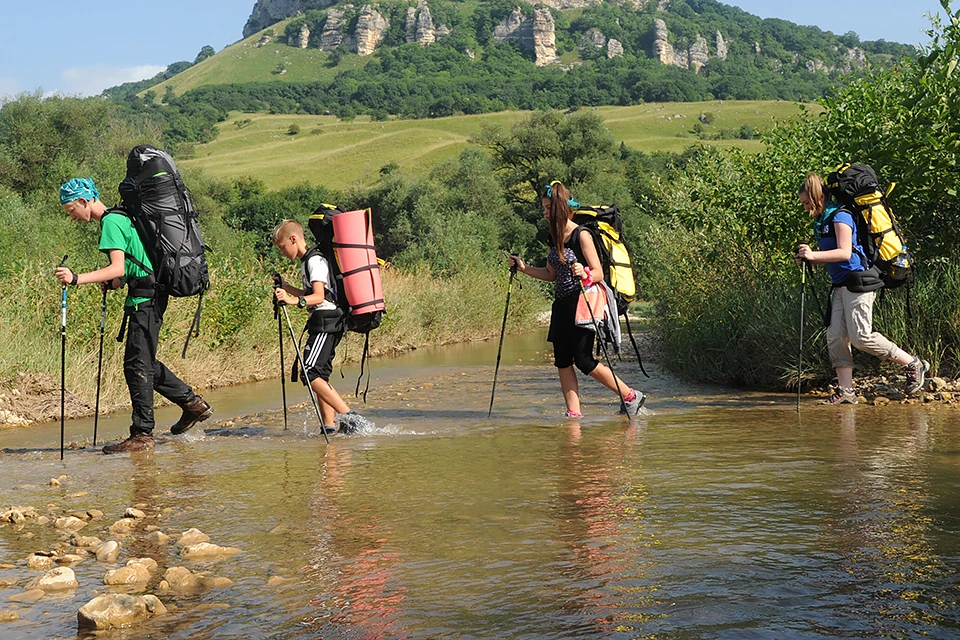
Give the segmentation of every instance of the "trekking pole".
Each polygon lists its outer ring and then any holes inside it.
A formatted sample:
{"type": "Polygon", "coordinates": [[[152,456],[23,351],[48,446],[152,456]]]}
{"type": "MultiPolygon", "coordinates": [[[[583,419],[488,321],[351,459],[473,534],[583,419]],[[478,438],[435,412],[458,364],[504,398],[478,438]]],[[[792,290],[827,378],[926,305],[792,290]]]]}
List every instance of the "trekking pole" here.
{"type": "MultiPolygon", "coordinates": [[[[60,419],[60,460],[64,460],[65,420],[65,356],[66,334],[67,300],[67,287],[66,283],[62,283],[61,304],[61,396],[60,419]]],[[[58,267],[64,267],[69,256],[65,255],[58,267]]]]}
{"type": "Polygon", "coordinates": [[[797,373],[797,398],[796,407],[798,414],[800,411],[801,389],[802,365],[803,333],[804,327],[804,311],[806,278],[806,260],[801,265],[801,286],[800,307],[799,330],[798,364],[797,373]]]}
{"type": "MultiPolygon", "coordinates": [[[[288,414],[285,385],[286,370],[285,370],[283,338],[283,321],[280,315],[279,303],[274,296],[273,306],[274,316],[278,323],[278,332],[281,370],[281,378],[284,422],[284,430],[288,430],[288,414]]],[[[278,274],[274,274],[274,281],[275,287],[280,288],[282,285],[282,277],[278,274]]]]}
{"type": "MultiPolygon", "coordinates": [[[[293,330],[285,304],[280,306],[284,315],[291,339],[293,341],[298,363],[302,375],[306,376],[304,364],[300,349],[293,330]]],[[[329,444],[329,439],[324,427],[318,403],[311,385],[308,379],[308,391],[320,424],[320,429],[327,444],[329,444]]]]}
{"type": "Polygon", "coordinates": [[[601,335],[599,324],[595,316],[591,305],[586,295],[586,290],[581,279],[577,279],[587,307],[590,313],[591,319],[594,325],[596,338],[599,343],[608,366],[614,378],[614,383],[617,389],[617,393],[621,403],[621,407],[624,412],[628,412],[623,394],[620,388],[619,379],[616,375],[612,363],[605,345],[605,341],[601,335]]]}
{"type": "Polygon", "coordinates": [[[102,364],[105,326],[105,322],[107,299],[107,288],[104,286],[103,291],[101,309],[100,334],[97,379],[95,409],[95,413],[93,439],[93,445],[96,447],[98,426],[101,385],[102,364]]]}
{"type": "Polygon", "coordinates": [[[510,266],[510,275],[508,285],[505,308],[503,318],[496,362],[489,409],[488,410],[488,418],[491,417],[499,368],[501,360],[502,350],[510,300],[514,278],[518,269],[516,262],[510,266]]]}

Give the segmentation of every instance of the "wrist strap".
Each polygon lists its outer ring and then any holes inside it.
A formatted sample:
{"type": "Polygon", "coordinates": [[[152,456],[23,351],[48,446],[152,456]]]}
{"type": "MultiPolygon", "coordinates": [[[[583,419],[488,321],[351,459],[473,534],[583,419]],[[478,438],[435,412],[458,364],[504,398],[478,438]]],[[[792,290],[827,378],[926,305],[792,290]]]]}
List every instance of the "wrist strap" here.
{"type": "Polygon", "coordinates": [[[72,276],[73,276],[70,284],[75,287],[78,283],[78,275],[76,272],[72,272],[72,276]]]}

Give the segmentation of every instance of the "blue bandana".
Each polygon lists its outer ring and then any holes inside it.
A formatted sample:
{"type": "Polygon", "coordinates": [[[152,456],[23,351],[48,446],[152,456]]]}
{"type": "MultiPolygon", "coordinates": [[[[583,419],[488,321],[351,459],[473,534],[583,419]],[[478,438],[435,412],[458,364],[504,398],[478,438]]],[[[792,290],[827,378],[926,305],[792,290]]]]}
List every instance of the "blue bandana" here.
{"type": "Polygon", "coordinates": [[[82,198],[89,201],[99,200],[99,193],[95,186],[92,178],[75,178],[62,185],[60,192],[60,199],[61,205],[65,205],[78,199],[82,198]]]}

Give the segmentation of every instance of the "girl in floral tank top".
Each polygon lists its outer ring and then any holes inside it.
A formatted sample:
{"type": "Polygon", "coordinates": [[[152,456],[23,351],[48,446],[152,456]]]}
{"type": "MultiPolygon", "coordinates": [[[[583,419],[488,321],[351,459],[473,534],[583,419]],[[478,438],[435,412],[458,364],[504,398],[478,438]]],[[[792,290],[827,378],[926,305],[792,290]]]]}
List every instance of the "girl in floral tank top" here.
{"type": "Polygon", "coordinates": [[[565,403],[567,417],[574,418],[582,417],[579,393],[579,384],[574,366],[582,372],[598,381],[616,394],[618,399],[623,398],[627,414],[633,416],[639,412],[645,401],[645,395],[629,387],[606,366],[596,360],[593,354],[595,332],[576,325],[575,318],[581,287],[602,281],[603,273],[599,257],[590,233],[574,233],[578,227],[573,221],[573,207],[579,206],[571,197],[569,190],[561,183],[555,182],[546,187],[541,203],[550,228],[551,245],[545,267],[532,267],[517,256],[510,256],[510,262],[522,273],[555,284],[555,297],[552,307],[548,341],[553,342],[555,359],[565,403]]]}

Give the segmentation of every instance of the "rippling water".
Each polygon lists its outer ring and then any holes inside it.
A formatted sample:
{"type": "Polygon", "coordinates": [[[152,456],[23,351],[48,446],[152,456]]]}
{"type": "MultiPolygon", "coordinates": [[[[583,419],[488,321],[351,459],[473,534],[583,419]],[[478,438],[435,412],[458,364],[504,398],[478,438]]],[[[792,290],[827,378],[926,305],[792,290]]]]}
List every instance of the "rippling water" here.
{"type": "MultiPolygon", "coordinates": [[[[375,431],[332,440],[304,434],[309,407],[292,409],[290,430],[284,431],[277,383],[251,385],[210,395],[222,420],[244,413],[229,425],[210,424],[188,440],[169,438],[150,455],[107,457],[88,449],[71,451],[59,462],[57,425],[0,433],[0,504],[25,504],[57,513],[96,508],[107,514],[80,532],[108,539],[106,527],[137,503],[151,516],[123,542],[120,561],[149,554],[162,566],[146,591],[154,590],[164,567],[180,565],[233,579],[232,587],[188,596],[161,596],[172,612],[122,635],[126,638],[956,638],[960,635],[960,507],[960,425],[956,409],[907,406],[822,408],[806,405],[798,418],[791,396],[754,394],[686,386],[657,371],[644,385],[655,413],[631,424],[616,415],[616,403],[593,382],[583,383],[586,419],[564,422],[558,382],[540,336],[507,342],[493,419],[486,418],[496,343],[424,352],[378,364],[366,413],[379,424],[375,431]],[[243,554],[206,565],[182,561],[175,545],[152,549],[143,540],[147,524],[172,534],[197,526],[219,544],[240,547],[243,554]],[[69,476],[58,488],[47,483],[63,473],[69,476]]],[[[0,562],[13,564],[0,578],[21,578],[21,586],[0,591],[0,609],[17,608],[21,621],[0,624],[0,638],[74,637],[77,609],[104,588],[106,566],[89,559],[74,567],[81,586],[76,593],[21,606],[3,602],[36,574],[25,567],[27,554],[51,548],[61,539],[54,528],[30,524],[0,528],[0,562]]],[[[100,423],[111,438],[125,429],[123,415],[100,423]]],[[[70,423],[68,439],[81,439],[90,422],[70,423]]],[[[291,403],[306,400],[302,388],[287,385],[291,403]]],[[[623,376],[639,383],[636,365],[624,363],[623,376]]]]}

